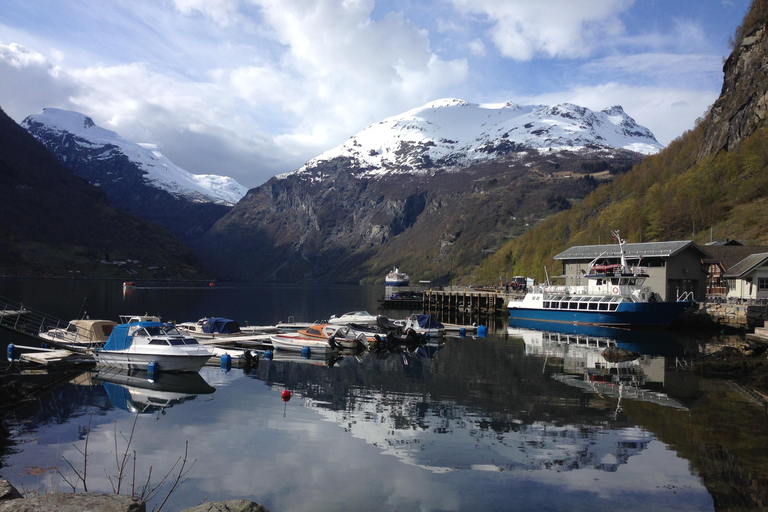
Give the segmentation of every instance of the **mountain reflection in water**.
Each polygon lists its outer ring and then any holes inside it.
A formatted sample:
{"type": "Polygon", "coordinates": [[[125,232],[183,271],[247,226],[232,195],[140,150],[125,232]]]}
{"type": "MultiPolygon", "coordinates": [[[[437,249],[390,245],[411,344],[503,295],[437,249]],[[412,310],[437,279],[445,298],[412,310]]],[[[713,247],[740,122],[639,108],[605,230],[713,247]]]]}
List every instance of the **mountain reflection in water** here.
{"type": "Polygon", "coordinates": [[[766,502],[768,466],[765,409],[739,387],[718,380],[702,380],[677,367],[706,350],[709,337],[682,338],[677,334],[628,332],[626,340],[592,332],[545,332],[512,326],[485,338],[446,338],[442,344],[308,360],[284,353],[247,368],[204,367],[200,374],[174,386],[162,376],[153,384],[142,374],[45,376],[44,392],[4,416],[8,437],[15,445],[2,456],[2,477],[25,489],[62,487],[54,472],[44,469],[62,465],[61,455],[77,464],[90,420],[89,491],[112,492],[103,475],[114,473],[115,441],[130,432],[137,410],[151,413],[139,415],[131,447],[137,450],[136,481],[167,470],[189,443],[189,457],[198,461],[181,491],[174,493],[166,507],[175,511],[207,501],[243,498],[259,502],[272,510],[505,510],[514,509],[583,510],[619,506],[631,510],[705,510],[759,507],[766,502]],[[636,354],[622,360],[606,356],[606,347],[622,347],[636,354]],[[281,400],[282,389],[292,391],[290,402],[281,400]]]}

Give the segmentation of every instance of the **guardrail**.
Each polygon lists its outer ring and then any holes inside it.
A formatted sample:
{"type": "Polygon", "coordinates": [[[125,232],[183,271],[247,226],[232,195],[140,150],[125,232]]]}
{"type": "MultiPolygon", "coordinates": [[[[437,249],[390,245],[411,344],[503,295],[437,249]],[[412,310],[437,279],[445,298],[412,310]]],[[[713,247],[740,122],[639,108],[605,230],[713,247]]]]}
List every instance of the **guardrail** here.
{"type": "Polygon", "coordinates": [[[0,297],[0,327],[11,330],[24,335],[36,337],[39,332],[55,328],[63,328],[67,326],[69,321],[62,320],[29,307],[19,302],[2,297],[0,297]]]}

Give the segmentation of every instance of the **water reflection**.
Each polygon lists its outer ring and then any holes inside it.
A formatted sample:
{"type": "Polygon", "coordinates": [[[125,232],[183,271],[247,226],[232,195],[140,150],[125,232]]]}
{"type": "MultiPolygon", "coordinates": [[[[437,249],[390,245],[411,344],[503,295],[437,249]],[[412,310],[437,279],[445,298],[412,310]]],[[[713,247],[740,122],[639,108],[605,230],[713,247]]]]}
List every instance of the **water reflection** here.
{"type": "MultiPolygon", "coordinates": [[[[735,417],[756,412],[739,402],[737,414],[722,414],[722,409],[736,402],[720,388],[706,394],[699,380],[664,363],[675,359],[645,352],[627,360],[612,360],[604,351],[623,342],[579,334],[513,330],[485,339],[449,339],[439,343],[376,353],[342,354],[333,361],[275,352],[274,358],[245,369],[204,368],[200,375],[209,394],[187,384],[159,391],[198,397],[176,401],[159,423],[142,414],[134,440],[141,466],[167,469],[188,440],[192,456],[201,461],[191,480],[169,505],[174,511],[208,501],[238,498],[254,499],[274,510],[508,510],[512,502],[519,509],[575,510],[614,506],[617,502],[632,510],[712,510],[714,496],[719,502],[756,504],[764,497],[765,427],[747,418],[736,430],[748,424],[758,448],[733,434],[735,417]],[[280,391],[287,389],[294,394],[289,403],[280,400],[280,391]]],[[[56,465],[59,452],[76,461],[77,453],[70,440],[81,446],[87,411],[96,409],[88,448],[95,452],[89,464],[99,470],[112,464],[116,433],[128,432],[134,416],[117,407],[130,399],[134,411],[161,402],[140,397],[152,391],[144,374],[110,377],[101,373],[96,379],[76,378],[39,397],[38,409],[57,413],[41,415],[33,407],[15,412],[24,427],[13,431],[19,451],[4,458],[4,476],[15,482],[34,484],[24,467],[56,465]],[[104,382],[122,385],[126,391],[116,400],[105,391],[104,382]]]]}
{"type": "MultiPolygon", "coordinates": [[[[509,327],[508,334],[522,338],[526,348],[526,353],[544,357],[544,364],[553,371],[552,377],[560,382],[589,393],[618,398],[614,415],[621,411],[621,399],[627,399],[648,401],[664,406],[687,410],[683,403],[658,390],[663,387],[666,361],[663,356],[642,355],[626,348],[627,344],[619,339],[595,335],[595,333],[604,334],[609,330],[596,330],[584,335],[583,331],[569,332],[564,327],[558,332],[509,327]]],[[[617,331],[611,334],[620,336],[623,332],[617,331]]],[[[631,348],[640,348],[635,342],[631,348]]]]}
{"type": "Polygon", "coordinates": [[[152,376],[145,371],[109,368],[100,370],[91,377],[97,382],[102,382],[113,406],[134,413],[143,414],[157,412],[165,413],[165,409],[193,399],[200,395],[212,394],[216,389],[205,381],[199,373],[161,373],[152,376]]]}

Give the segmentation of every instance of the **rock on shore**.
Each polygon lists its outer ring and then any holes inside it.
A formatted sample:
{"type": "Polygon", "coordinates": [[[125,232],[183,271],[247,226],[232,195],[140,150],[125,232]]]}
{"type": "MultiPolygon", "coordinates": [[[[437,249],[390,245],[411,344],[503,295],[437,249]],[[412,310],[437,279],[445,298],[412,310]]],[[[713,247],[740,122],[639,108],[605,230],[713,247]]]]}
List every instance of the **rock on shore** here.
{"type": "MultiPolygon", "coordinates": [[[[144,503],[127,496],[110,494],[88,493],[49,493],[25,499],[9,482],[0,479],[0,512],[145,512],[146,508],[144,503]]],[[[206,503],[186,509],[180,512],[270,512],[264,506],[251,501],[238,499],[225,501],[206,503]]]]}

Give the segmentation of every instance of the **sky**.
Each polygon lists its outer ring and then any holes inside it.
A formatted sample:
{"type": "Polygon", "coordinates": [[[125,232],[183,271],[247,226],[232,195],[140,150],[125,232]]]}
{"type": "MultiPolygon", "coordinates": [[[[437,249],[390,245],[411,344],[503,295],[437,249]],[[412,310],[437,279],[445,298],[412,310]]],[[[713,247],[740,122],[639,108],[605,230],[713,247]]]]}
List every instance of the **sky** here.
{"type": "Polygon", "coordinates": [[[549,105],[571,102],[597,111],[617,104],[665,145],[692,127],[719,95],[723,81],[722,67],[736,29],[750,4],[749,0],[288,0],[5,0],[0,3],[0,108],[18,122],[48,106],[74,110],[130,140],[158,144],[168,158],[191,173],[229,175],[247,187],[256,187],[276,174],[293,171],[317,155],[340,144],[369,125],[440,98],[457,98],[473,103],[513,102],[523,105],[549,105]]]}

